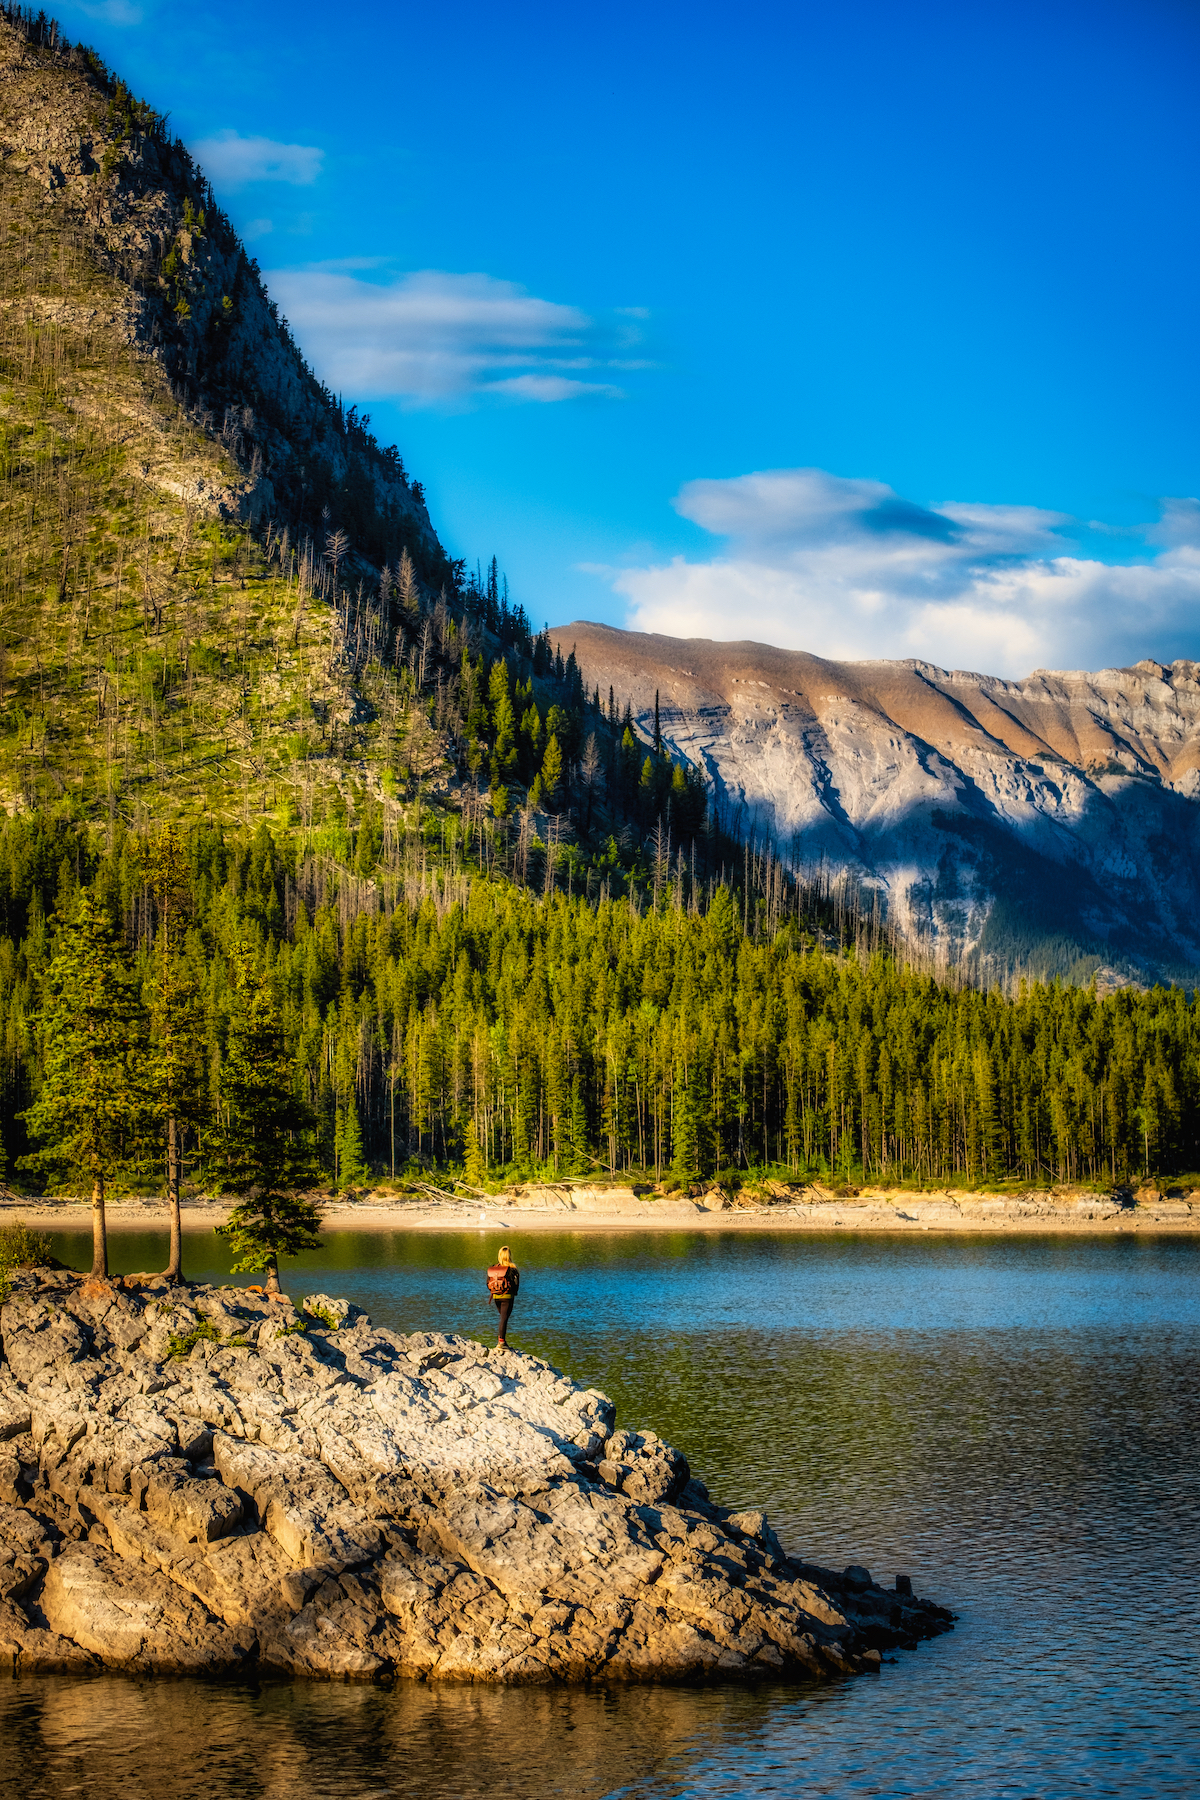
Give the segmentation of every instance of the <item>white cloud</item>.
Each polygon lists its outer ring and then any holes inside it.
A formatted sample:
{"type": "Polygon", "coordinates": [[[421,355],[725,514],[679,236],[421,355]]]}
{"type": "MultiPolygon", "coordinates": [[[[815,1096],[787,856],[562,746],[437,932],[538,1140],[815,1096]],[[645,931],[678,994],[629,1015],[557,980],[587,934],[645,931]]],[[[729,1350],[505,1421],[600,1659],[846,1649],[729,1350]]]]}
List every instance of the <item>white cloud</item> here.
{"type": "Polygon", "coordinates": [[[144,15],[143,8],[129,0],[80,0],[79,10],[89,17],[114,26],[129,26],[141,23],[144,15]]]}
{"type": "Polygon", "coordinates": [[[577,399],[619,397],[620,389],[603,380],[580,380],[580,373],[608,371],[603,331],[578,308],[534,297],[517,285],[480,274],[463,275],[432,271],[407,274],[385,283],[360,280],[344,266],[270,270],[265,279],[319,373],[334,389],[370,397],[397,396],[417,404],[462,403],[476,397],[551,403],[577,399]]]}
{"type": "Polygon", "coordinates": [[[527,373],[521,375],[485,384],[481,391],[514,400],[547,403],[586,397],[621,398],[621,389],[607,385],[583,382],[560,376],[527,373]]]}
{"type": "Polygon", "coordinates": [[[243,137],[233,130],[225,130],[191,145],[192,153],[215,186],[236,187],[257,181],[277,181],[299,186],[311,186],[322,172],[324,151],[318,147],[280,143],[262,136],[243,137]]]}
{"type": "Polygon", "coordinates": [[[274,228],[272,220],[268,217],[252,219],[244,228],[242,234],[244,240],[250,241],[271,234],[274,228]]]}
{"type": "Polygon", "coordinates": [[[881,482],[838,478],[820,470],[801,468],[686,484],[674,503],[681,514],[728,541],[726,552],[707,560],[687,560],[607,571],[613,587],[629,601],[628,625],[641,630],[725,640],[751,638],[841,659],[914,658],[1014,677],[1036,668],[1122,666],[1143,657],[1200,656],[1200,507],[1195,500],[1164,500],[1161,521],[1141,535],[1165,547],[1130,563],[1110,564],[1079,554],[1076,521],[1038,508],[954,503],[923,507],[904,500],[881,482]]]}

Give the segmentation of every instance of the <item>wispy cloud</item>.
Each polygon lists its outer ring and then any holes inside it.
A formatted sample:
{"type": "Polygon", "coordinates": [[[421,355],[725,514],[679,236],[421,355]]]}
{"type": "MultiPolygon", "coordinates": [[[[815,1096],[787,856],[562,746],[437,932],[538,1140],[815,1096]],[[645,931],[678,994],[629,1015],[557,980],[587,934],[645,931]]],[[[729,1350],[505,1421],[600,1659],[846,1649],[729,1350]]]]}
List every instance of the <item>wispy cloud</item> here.
{"type": "Polygon", "coordinates": [[[622,390],[611,385],[584,382],[560,376],[529,373],[483,384],[481,391],[514,400],[551,403],[580,398],[622,398],[622,390]]]}
{"type": "Polygon", "coordinates": [[[324,151],[319,147],[280,143],[262,136],[243,137],[233,130],[225,130],[191,145],[192,152],[212,182],[230,188],[258,181],[276,181],[298,186],[311,186],[322,173],[324,151]]]}
{"type": "Polygon", "coordinates": [[[144,16],[144,9],[130,0],[78,0],[78,10],[88,17],[114,26],[131,26],[141,23],[144,16]]]}
{"type": "Polygon", "coordinates": [[[629,624],[642,630],[727,640],[749,637],[838,658],[912,657],[1014,677],[1040,667],[1122,666],[1143,657],[1200,656],[1200,505],[1194,500],[1164,500],[1158,524],[1143,528],[1143,555],[1114,565],[1080,554],[1077,522],[1064,515],[1031,507],[946,503],[927,507],[908,502],[880,482],[839,478],[818,469],[797,469],[688,483],[674,501],[679,513],[728,542],[713,558],[608,570],[608,578],[629,603],[629,624]]]}
{"type": "Polygon", "coordinates": [[[578,308],[538,298],[517,285],[482,274],[408,273],[388,281],[361,280],[345,265],[270,270],[266,281],[321,375],[336,389],[369,397],[396,396],[416,405],[460,405],[484,398],[513,402],[557,403],[574,400],[619,398],[622,390],[605,378],[617,365],[611,355],[611,334],[578,308]]]}

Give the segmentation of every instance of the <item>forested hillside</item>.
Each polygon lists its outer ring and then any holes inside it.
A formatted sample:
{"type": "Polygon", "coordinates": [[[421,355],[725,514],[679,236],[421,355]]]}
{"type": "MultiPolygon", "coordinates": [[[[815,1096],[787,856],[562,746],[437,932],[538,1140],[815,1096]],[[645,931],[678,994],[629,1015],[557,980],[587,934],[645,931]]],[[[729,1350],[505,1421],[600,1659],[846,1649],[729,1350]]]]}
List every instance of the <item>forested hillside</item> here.
{"type": "MultiPolygon", "coordinates": [[[[747,918],[726,886],[701,895],[664,882],[657,902],[535,892],[479,869],[481,837],[469,823],[429,819],[419,837],[388,838],[370,816],[355,829],[276,842],[266,824],[233,835],[199,822],[186,839],[188,917],[179,955],[198,996],[202,1114],[186,1146],[193,1181],[204,1183],[206,1141],[234,999],[231,967],[239,953],[266,977],[280,1010],[297,1093],[315,1107],[322,1164],[340,1186],[437,1165],[483,1181],[530,1174],[608,1171],[681,1180],[754,1168],[899,1180],[1113,1179],[1200,1166],[1200,1008],[1178,990],[1122,991],[1102,1000],[1082,990],[1034,985],[1016,998],[948,988],[902,968],[888,952],[819,950],[792,917],[775,924],[763,900],[747,918]]],[[[39,1089],[39,989],[80,882],[90,883],[123,936],[149,1002],[160,915],[142,842],[118,832],[110,848],[64,821],[15,820],[0,833],[0,1000],[4,1015],[3,1131],[11,1172],[29,1148],[19,1115],[39,1089]]]]}

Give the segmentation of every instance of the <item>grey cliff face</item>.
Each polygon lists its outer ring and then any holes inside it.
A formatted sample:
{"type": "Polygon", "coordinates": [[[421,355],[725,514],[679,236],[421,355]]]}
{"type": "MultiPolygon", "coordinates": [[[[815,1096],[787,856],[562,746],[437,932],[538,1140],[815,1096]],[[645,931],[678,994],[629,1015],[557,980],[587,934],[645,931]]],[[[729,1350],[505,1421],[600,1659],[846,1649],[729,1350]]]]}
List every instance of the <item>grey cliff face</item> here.
{"type": "Polygon", "coordinates": [[[951,1615],[900,1590],[884,1592],[858,1567],[839,1576],[787,1558],[762,1512],[733,1514],[713,1504],[679,1452],[649,1433],[614,1431],[613,1403],[537,1360],[447,1335],[382,1331],[347,1303],[314,1296],[311,1313],[237,1289],[170,1289],[162,1277],[95,1283],[62,1272],[28,1271],[16,1279],[0,1317],[0,1651],[19,1669],[220,1672],[254,1665],[296,1675],[350,1680],[400,1676],[499,1683],[726,1678],[790,1673],[810,1679],[879,1668],[880,1650],[949,1629],[951,1615]]]}
{"type": "Polygon", "coordinates": [[[651,735],[656,691],[664,740],[672,753],[709,773],[723,815],[807,873],[844,871],[883,892],[892,922],[952,963],[976,954],[1009,969],[1072,973],[1072,960],[1120,964],[1128,976],[1184,978],[1200,970],[1200,664],[1184,661],[1093,673],[1039,671],[1018,682],[917,662],[833,662],[760,644],[681,640],[577,622],[554,631],[565,648],[574,643],[586,682],[630,701],[643,737],[651,735]]]}

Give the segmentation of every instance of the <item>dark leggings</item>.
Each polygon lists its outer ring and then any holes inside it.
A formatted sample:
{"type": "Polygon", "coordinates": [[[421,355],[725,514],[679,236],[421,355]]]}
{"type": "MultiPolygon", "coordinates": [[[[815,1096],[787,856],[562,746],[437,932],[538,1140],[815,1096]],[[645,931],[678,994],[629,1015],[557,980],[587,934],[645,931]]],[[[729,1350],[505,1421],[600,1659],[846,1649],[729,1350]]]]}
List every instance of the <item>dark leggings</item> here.
{"type": "Polygon", "coordinates": [[[501,1340],[505,1339],[509,1320],[515,1299],[511,1296],[496,1297],[494,1304],[498,1307],[499,1317],[498,1335],[501,1340]]]}

